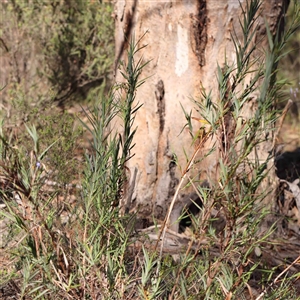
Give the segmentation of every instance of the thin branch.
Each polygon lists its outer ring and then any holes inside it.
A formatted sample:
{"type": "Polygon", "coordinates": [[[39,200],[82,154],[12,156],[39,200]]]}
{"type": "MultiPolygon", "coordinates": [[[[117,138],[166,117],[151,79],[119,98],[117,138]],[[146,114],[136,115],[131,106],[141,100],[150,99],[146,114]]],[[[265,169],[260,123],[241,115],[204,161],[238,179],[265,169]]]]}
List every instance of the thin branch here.
{"type": "MultiPolygon", "coordinates": [[[[196,157],[198,153],[202,147],[209,137],[211,132],[211,128],[201,140],[198,145],[194,152],[192,157],[188,163],[184,171],[179,184],[174,195],[170,205],[168,209],[168,211],[163,224],[160,230],[157,241],[155,246],[155,250],[156,249],[161,238],[160,256],[160,260],[162,258],[162,254],[163,250],[165,235],[168,228],[170,217],[175,203],[182,185],[185,180],[187,176],[189,171],[193,165],[196,157]]],[[[157,272],[158,270],[159,272],[159,266],[158,268],[157,272]]]]}
{"type": "Polygon", "coordinates": [[[265,288],[264,291],[254,300],[258,300],[262,299],[269,289],[275,284],[276,284],[280,277],[281,277],[294,265],[300,260],[300,254],[294,261],[279,274],[270,285],[265,288]]]}
{"type": "Polygon", "coordinates": [[[270,150],[274,151],[278,136],[280,132],[284,121],[287,113],[289,109],[293,103],[294,102],[290,99],[289,99],[282,112],[281,116],[279,120],[279,125],[275,133],[272,145],[272,149],[270,150]]]}

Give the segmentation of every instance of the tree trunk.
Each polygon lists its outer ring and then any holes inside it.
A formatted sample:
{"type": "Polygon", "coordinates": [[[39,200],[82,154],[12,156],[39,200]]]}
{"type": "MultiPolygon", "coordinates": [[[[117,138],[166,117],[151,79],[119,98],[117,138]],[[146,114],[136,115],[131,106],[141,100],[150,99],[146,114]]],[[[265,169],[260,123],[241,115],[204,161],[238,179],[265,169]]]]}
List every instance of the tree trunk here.
{"type": "MultiPolygon", "coordinates": [[[[188,113],[192,110],[192,117],[199,117],[190,98],[199,99],[202,85],[207,91],[211,91],[213,101],[217,103],[218,95],[217,66],[223,67],[226,58],[228,64],[235,62],[236,58],[232,35],[234,29],[238,38],[242,40],[242,35],[239,19],[242,15],[241,4],[244,8],[247,1],[231,0],[217,1],[213,0],[185,1],[124,1],[119,0],[116,4],[116,58],[124,59],[126,52],[126,40],[133,36],[140,46],[147,45],[142,52],[142,60],[149,63],[143,70],[142,77],[147,79],[146,83],[137,90],[137,101],[143,105],[136,115],[135,123],[138,127],[135,139],[134,157],[130,160],[128,166],[133,174],[136,167],[137,173],[135,182],[130,182],[136,186],[131,201],[131,209],[137,210],[141,216],[152,219],[152,216],[160,219],[164,217],[187,162],[194,152],[189,131],[184,127],[186,121],[183,109],[188,113]]],[[[264,22],[264,16],[270,25],[271,32],[275,33],[281,18],[287,5],[287,0],[264,1],[261,10],[261,15],[257,21],[260,25],[255,37],[258,52],[265,49],[268,44],[264,22]]],[[[200,183],[216,181],[218,176],[218,151],[216,151],[199,164],[190,177],[196,176],[200,183]]],[[[272,133],[267,141],[260,146],[259,154],[263,160],[271,149],[272,141],[272,133]]],[[[181,189],[175,210],[181,211],[183,200],[189,192],[189,189],[181,189]]],[[[208,151],[216,140],[207,141],[199,155],[208,151]]],[[[193,120],[194,128],[198,130],[200,126],[198,120],[193,120]]],[[[250,114],[255,110],[255,106],[248,105],[248,109],[250,114]]],[[[271,178],[275,172],[270,172],[269,184],[275,181],[271,178]]],[[[120,74],[116,73],[117,80],[121,80],[120,74]]]]}

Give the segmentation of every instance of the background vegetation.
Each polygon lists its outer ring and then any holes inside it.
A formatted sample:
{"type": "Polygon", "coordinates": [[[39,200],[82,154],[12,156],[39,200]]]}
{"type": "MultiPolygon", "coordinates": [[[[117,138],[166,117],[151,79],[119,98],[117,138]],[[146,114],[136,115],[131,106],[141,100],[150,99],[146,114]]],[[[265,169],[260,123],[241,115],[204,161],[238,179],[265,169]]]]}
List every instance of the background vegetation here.
{"type": "MultiPolygon", "coordinates": [[[[291,113],[291,121],[299,121],[299,112],[298,112],[300,104],[300,59],[299,55],[300,47],[300,30],[297,30],[289,40],[285,48],[285,54],[280,61],[278,75],[278,79],[287,79],[289,84],[287,84],[283,90],[286,96],[286,98],[289,97],[293,100],[295,104],[290,111],[291,113]]],[[[292,14],[294,13],[293,6],[294,5],[290,5],[288,10],[286,22],[286,26],[291,26],[292,18],[292,14]]]]}
{"type": "Polygon", "coordinates": [[[80,126],[76,125],[76,119],[75,115],[78,111],[78,104],[91,103],[110,89],[112,65],[114,58],[114,21],[112,17],[113,8],[109,3],[103,4],[96,1],[20,1],[2,1],[0,5],[2,13],[0,21],[1,35],[0,43],[1,75],[0,79],[1,95],[1,117],[5,119],[5,128],[10,131],[13,139],[20,145],[26,145],[29,141],[26,136],[24,124],[34,123],[40,138],[40,146],[44,149],[59,137],[52,150],[47,157],[47,161],[55,171],[55,177],[59,176],[59,182],[65,183],[73,181],[77,166],[75,152],[82,151],[75,142],[82,134],[80,126]],[[64,109],[65,105],[69,110],[63,113],[58,107],[64,109]],[[77,106],[74,110],[70,110],[73,105],[77,106]]]}
{"type": "Polygon", "coordinates": [[[45,104],[53,101],[62,106],[68,101],[88,101],[93,98],[91,92],[98,93],[100,88],[108,85],[114,55],[112,5],[107,4],[101,4],[97,1],[17,1],[1,1],[1,11],[5,12],[1,16],[1,62],[2,68],[1,85],[6,86],[4,93],[6,103],[16,107],[22,105],[23,115],[27,113],[24,108],[38,104],[45,104]]]}
{"type": "MultiPolygon", "coordinates": [[[[114,56],[112,6],[94,1],[15,1],[1,1],[3,13],[1,21],[1,75],[2,119],[0,135],[1,232],[2,236],[1,245],[0,295],[13,296],[23,299],[294,299],[300,296],[295,283],[300,274],[294,268],[290,273],[285,268],[287,264],[294,266],[288,258],[274,266],[267,258],[277,246],[269,238],[273,228],[266,232],[259,233],[260,223],[268,212],[256,207],[265,195],[256,191],[267,174],[266,166],[271,156],[262,163],[257,160],[249,161],[246,156],[261,142],[261,119],[265,121],[264,126],[272,126],[279,116],[277,112],[267,110],[284,88],[283,82],[279,80],[269,85],[268,73],[277,72],[276,66],[281,54],[282,41],[270,48],[271,56],[255,58],[246,55],[254,50],[237,42],[237,54],[242,65],[226,65],[218,74],[221,101],[218,106],[211,103],[209,91],[202,90],[202,105],[195,101],[200,117],[205,119],[208,127],[203,126],[201,137],[195,135],[192,140],[200,139],[198,147],[209,137],[222,131],[221,121],[225,116],[227,103],[233,102],[233,120],[238,125],[239,115],[250,94],[258,91],[260,95],[257,113],[244,124],[238,126],[232,145],[220,156],[221,172],[220,185],[213,188],[213,194],[205,187],[195,186],[195,190],[202,199],[203,205],[197,216],[190,216],[190,236],[178,236],[189,240],[185,248],[174,253],[163,250],[163,244],[167,245],[169,237],[162,224],[155,224],[153,229],[156,236],[163,233],[163,242],[156,245],[151,242],[151,233],[134,232],[134,216],[120,212],[120,202],[127,184],[126,162],[134,151],[132,140],[135,131],[134,116],[139,106],[134,106],[135,90],[144,82],[141,76],[143,65],[134,59],[137,51],[145,51],[132,42],[128,54],[128,65],[122,65],[125,83],[111,87],[111,69],[114,56]],[[242,79],[252,65],[252,59],[260,59],[261,68],[256,69],[254,79],[261,84],[247,87],[242,94],[233,89],[226,100],[228,81],[242,79]],[[80,112],[80,123],[70,108],[76,103],[89,103],[96,108],[80,112]],[[125,131],[123,135],[112,130],[117,115],[122,120],[125,131]],[[236,172],[241,165],[247,165],[254,172],[252,177],[236,172]],[[238,143],[241,151],[235,151],[238,143]],[[91,143],[86,142],[87,135],[91,143]]],[[[245,15],[245,41],[251,43],[252,22],[260,4],[254,0],[245,15]]],[[[292,29],[291,41],[298,36],[294,31],[299,24],[299,5],[290,10],[292,29]]],[[[284,67],[283,77],[291,76],[293,93],[297,88],[296,76],[284,73],[290,67],[284,67]]],[[[293,58],[300,63],[296,50],[293,58]]],[[[292,50],[300,45],[289,44],[292,50]]],[[[189,113],[185,112],[189,126],[189,113]]]]}

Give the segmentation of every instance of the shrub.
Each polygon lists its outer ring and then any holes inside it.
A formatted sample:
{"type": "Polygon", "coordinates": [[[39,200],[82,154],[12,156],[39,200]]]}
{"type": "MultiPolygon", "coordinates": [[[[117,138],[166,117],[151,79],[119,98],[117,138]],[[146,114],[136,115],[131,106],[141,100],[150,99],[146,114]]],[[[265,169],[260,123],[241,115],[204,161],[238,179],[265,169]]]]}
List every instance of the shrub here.
{"type": "MultiPolygon", "coordinates": [[[[252,32],[256,30],[254,21],[259,9],[259,1],[252,0],[244,11],[243,20],[244,43],[240,42],[233,36],[236,48],[236,64],[224,63],[224,67],[218,69],[219,101],[213,104],[210,93],[202,87],[202,100],[195,99],[194,103],[199,113],[200,129],[192,138],[191,144],[195,151],[184,170],[178,190],[187,184],[192,185],[201,201],[197,215],[189,215],[192,224],[190,236],[169,232],[167,228],[177,194],[175,194],[164,223],[137,234],[132,230],[135,216],[131,216],[124,208],[129,178],[126,162],[133,156],[133,137],[136,131],[134,121],[136,112],[140,106],[134,102],[136,89],[144,82],[140,77],[144,64],[135,60],[136,51],[141,51],[133,41],[130,45],[127,65],[123,64],[124,83],[115,85],[107,98],[100,98],[94,109],[86,112],[86,120],[82,125],[92,136],[91,150],[85,154],[85,162],[76,198],[72,205],[56,197],[59,190],[49,191],[47,184],[53,174],[47,172],[46,159],[58,166],[64,164],[56,158],[62,148],[69,153],[75,144],[72,140],[65,143],[70,131],[59,131],[64,140],[56,139],[49,129],[55,123],[60,129],[65,124],[55,117],[40,119],[41,128],[26,124],[27,136],[20,145],[12,136],[1,130],[0,153],[1,196],[6,208],[0,211],[3,218],[11,224],[14,240],[9,241],[6,251],[13,266],[2,269],[1,280],[7,287],[9,282],[20,299],[235,299],[286,299],[297,298],[292,283],[299,274],[288,277],[289,267],[294,266],[299,258],[278,274],[278,266],[273,267],[265,257],[271,244],[272,226],[265,231],[260,231],[260,226],[269,212],[259,205],[267,196],[260,188],[268,173],[274,149],[265,157],[257,157],[256,147],[265,141],[265,129],[272,130],[279,113],[272,107],[277,94],[284,83],[276,80],[277,67],[286,38],[294,31],[294,27],[280,40],[271,36],[267,26],[269,49],[265,56],[252,58],[255,48],[252,32]],[[208,188],[189,178],[189,170],[197,165],[195,158],[207,139],[213,136],[219,141],[219,181],[208,188]],[[256,111],[245,119],[242,113],[252,96],[256,95],[256,111]],[[224,129],[225,118],[230,118],[234,134],[229,137],[224,129]],[[174,240],[185,247],[175,247],[175,253],[169,252],[170,240],[174,244],[174,240]],[[118,118],[124,128],[122,134],[113,130],[118,118]],[[252,80],[247,86],[243,80],[250,71],[252,75],[252,80]],[[151,243],[154,236],[157,245],[151,243]],[[221,225],[220,231],[216,225],[221,225]]],[[[189,129],[192,134],[191,113],[184,111],[189,129]]],[[[213,148],[202,156],[200,160],[217,149],[213,148]]],[[[65,183],[69,180],[58,176],[58,180],[65,183]]],[[[296,24],[300,23],[298,10],[296,24]]]]}

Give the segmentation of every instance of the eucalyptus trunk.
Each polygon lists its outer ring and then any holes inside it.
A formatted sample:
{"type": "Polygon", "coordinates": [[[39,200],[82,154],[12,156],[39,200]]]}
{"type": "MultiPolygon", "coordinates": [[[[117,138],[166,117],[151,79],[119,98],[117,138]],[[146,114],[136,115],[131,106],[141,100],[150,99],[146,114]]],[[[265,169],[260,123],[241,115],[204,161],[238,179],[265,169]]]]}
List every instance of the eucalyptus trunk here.
{"type": "MultiPolygon", "coordinates": [[[[217,104],[219,97],[218,74],[218,64],[222,70],[226,59],[228,65],[236,63],[236,52],[232,38],[234,34],[238,40],[243,40],[243,35],[239,20],[242,16],[242,6],[244,9],[247,1],[231,0],[217,1],[213,0],[185,1],[122,1],[118,0],[115,5],[116,17],[116,61],[124,60],[129,40],[133,37],[140,47],[146,46],[142,52],[142,60],[148,63],[141,76],[148,79],[137,91],[136,100],[143,105],[137,113],[135,123],[138,127],[135,137],[134,157],[127,163],[131,175],[130,184],[134,191],[130,199],[130,211],[137,210],[142,217],[149,220],[153,216],[160,219],[164,217],[180,180],[188,159],[192,157],[195,147],[192,143],[189,131],[184,125],[187,123],[184,112],[191,113],[195,134],[200,128],[199,116],[191,99],[200,99],[202,86],[211,94],[212,101],[217,104]]],[[[262,2],[261,13],[255,23],[259,25],[252,42],[256,44],[256,53],[261,53],[268,48],[265,21],[269,24],[270,30],[273,35],[280,29],[282,18],[288,5],[287,0],[270,0],[262,2]]],[[[198,158],[215,145],[217,149],[189,172],[189,177],[194,179],[197,185],[218,182],[220,146],[216,137],[208,140],[198,154],[198,158]]],[[[271,128],[267,128],[265,133],[267,138],[256,150],[256,154],[264,161],[272,150],[273,140],[273,132],[271,128]]],[[[185,199],[192,189],[181,189],[174,209],[179,212],[185,203],[185,199]]],[[[263,185],[274,190],[276,184],[274,172],[271,170],[263,185]]],[[[255,114],[256,105],[250,103],[244,107],[244,116],[255,114]]],[[[122,80],[117,69],[116,80],[122,80]]],[[[250,82],[250,72],[248,80],[250,82]]]]}

